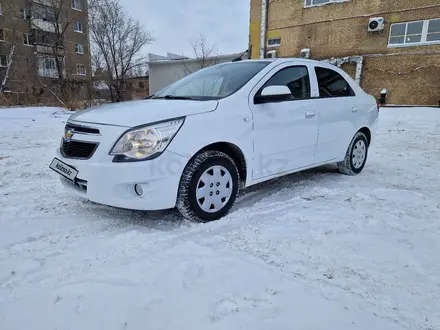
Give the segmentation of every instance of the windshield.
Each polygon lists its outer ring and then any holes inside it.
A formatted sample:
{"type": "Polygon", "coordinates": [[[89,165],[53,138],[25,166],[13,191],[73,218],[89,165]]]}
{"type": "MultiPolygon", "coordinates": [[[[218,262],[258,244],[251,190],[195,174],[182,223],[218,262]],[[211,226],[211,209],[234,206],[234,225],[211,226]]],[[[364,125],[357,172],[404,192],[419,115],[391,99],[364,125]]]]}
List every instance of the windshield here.
{"type": "Polygon", "coordinates": [[[154,94],[153,98],[182,99],[207,100],[214,100],[226,97],[234,93],[246,84],[249,80],[270,63],[263,61],[250,61],[246,62],[238,62],[218,64],[198,71],[174,83],[154,94]]]}

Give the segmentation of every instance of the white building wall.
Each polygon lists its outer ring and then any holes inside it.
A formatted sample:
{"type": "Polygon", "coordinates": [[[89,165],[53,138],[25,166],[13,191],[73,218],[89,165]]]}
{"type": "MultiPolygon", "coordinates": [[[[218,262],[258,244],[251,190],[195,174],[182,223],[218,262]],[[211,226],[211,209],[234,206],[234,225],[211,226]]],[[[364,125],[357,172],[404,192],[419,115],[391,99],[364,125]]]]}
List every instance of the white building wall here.
{"type": "MultiPolygon", "coordinates": [[[[202,65],[202,60],[196,60],[192,59],[186,61],[182,60],[168,61],[155,61],[149,62],[150,95],[155,93],[163,88],[193,72],[199,71],[202,65]]],[[[238,56],[237,53],[229,56],[221,56],[221,57],[209,60],[208,65],[212,65],[219,63],[230,62],[238,56]]]]}

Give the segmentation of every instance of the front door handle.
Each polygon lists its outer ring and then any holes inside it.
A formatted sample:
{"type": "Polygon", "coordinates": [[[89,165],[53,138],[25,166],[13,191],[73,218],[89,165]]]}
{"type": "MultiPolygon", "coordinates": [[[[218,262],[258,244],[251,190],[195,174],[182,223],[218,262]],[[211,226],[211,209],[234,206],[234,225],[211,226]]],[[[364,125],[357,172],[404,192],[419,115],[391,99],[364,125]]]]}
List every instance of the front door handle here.
{"type": "Polygon", "coordinates": [[[311,118],[315,116],[316,114],[317,113],[313,110],[310,110],[306,112],[305,115],[306,118],[311,118]]]}
{"type": "Polygon", "coordinates": [[[353,107],[352,110],[352,112],[357,112],[359,109],[357,107],[353,107]]]}

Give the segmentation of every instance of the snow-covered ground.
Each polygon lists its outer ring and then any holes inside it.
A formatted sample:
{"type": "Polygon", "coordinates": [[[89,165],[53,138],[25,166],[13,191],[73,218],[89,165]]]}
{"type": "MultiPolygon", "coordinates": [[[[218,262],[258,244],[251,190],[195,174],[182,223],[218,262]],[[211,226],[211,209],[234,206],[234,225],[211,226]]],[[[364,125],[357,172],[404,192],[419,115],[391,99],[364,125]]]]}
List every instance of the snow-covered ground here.
{"type": "Polygon", "coordinates": [[[0,329],[4,330],[189,329],[332,329],[440,329],[440,109],[418,108],[382,109],[378,139],[363,173],[356,177],[341,176],[331,168],[324,168],[279,179],[244,191],[230,215],[216,223],[196,224],[183,220],[173,211],[149,213],[120,210],[94,204],[66,194],[48,166],[59,143],[67,113],[55,108],[0,109],[0,329]]]}

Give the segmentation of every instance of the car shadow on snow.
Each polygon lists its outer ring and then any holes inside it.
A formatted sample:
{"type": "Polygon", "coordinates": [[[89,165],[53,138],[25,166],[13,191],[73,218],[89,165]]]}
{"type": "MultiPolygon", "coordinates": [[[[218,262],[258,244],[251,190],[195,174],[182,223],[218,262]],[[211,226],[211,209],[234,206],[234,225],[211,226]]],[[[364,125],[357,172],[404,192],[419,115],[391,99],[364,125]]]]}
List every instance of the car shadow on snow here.
{"type": "Polygon", "coordinates": [[[138,227],[139,230],[145,229],[152,230],[169,231],[189,226],[192,223],[185,219],[174,209],[157,211],[146,211],[134,210],[112,207],[95,203],[91,201],[82,199],[79,201],[82,205],[82,215],[92,213],[95,218],[111,221],[115,226],[124,227],[138,227]]]}
{"type": "Polygon", "coordinates": [[[294,193],[296,187],[306,186],[310,186],[310,191],[314,185],[324,181],[333,180],[334,175],[340,176],[336,166],[330,165],[325,165],[320,167],[291,174],[260,183],[244,189],[241,192],[235,204],[234,209],[242,207],[249,207],[265,199],[275,195],[278,198],[285,194],[287,198],[291,198],[291,194],[283,193],[290,189],[294,193]]]}
{"type": "MultiPolygon", "coordinates": [[[[126,227],[138,227],[141,229],[167,231],[175,230],[185,227],[190,227],[199,225],[183,218],[176,209],[172,209],[160,211],[138,211],[111,207],[80,199],[78,205],[81,210],[80,214],[83,215],[92,213],[94,218],[110,220],[116,226],[121,228],[126,227]]],[[[313,185],[323,181],[332,180],[334,175],[338,173],[335,167],[327,165],[313,169],[288,175],[274,179],[243,189],[237,199],[232,211],[236,210],[242,207],[251,207],[255,204],[267,198],[273,197],[277,199],[282,199],[283,192],[280,196],[280,192],[288,190],[295,192],[295,187],[310,186],[310,191],[313,185]]],[[[288,198],[292,194],[286,194],[288,198]]]]}

